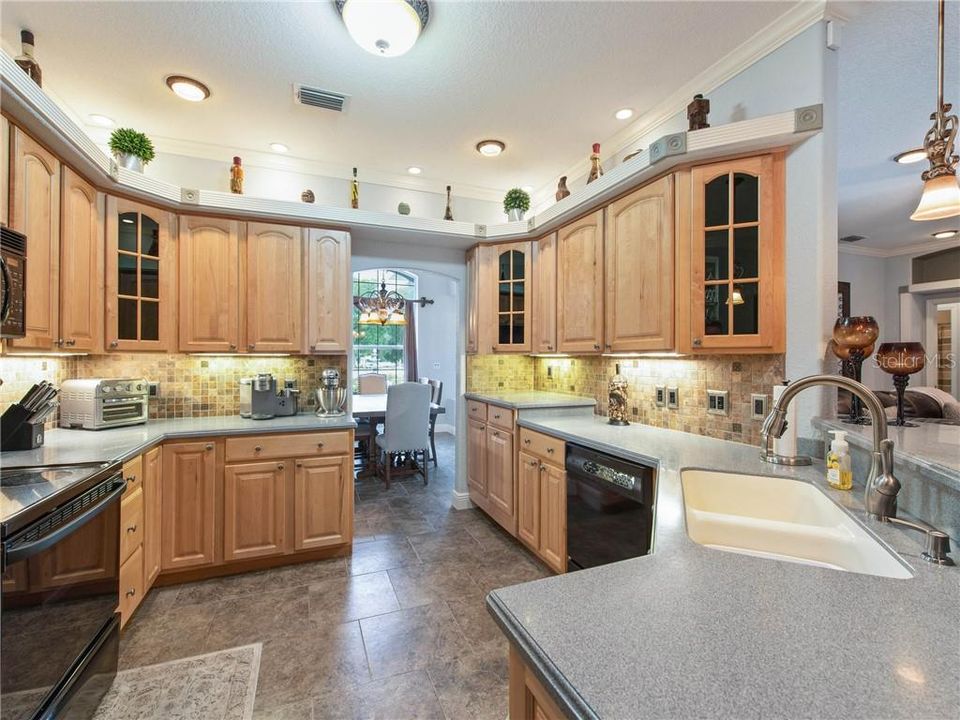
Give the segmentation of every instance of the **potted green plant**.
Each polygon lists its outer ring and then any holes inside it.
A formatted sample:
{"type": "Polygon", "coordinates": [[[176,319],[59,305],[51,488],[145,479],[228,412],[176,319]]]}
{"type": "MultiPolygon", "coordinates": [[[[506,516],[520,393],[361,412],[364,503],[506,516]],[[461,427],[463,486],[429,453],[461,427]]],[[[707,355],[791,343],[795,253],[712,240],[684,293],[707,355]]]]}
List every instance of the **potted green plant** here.
{"type": "Polygon", "coordinates": [[[512,188],[506,194],[503,203],[504,210],[508,217],[509,221],[519,221],[523,220],[524,214],[530,207],[530,195],[525,191],[519,188],[512,188]]]}
{"type": "Polygon", "coordinates": [[[129,128],[118,128],[110,135],[109,146],[118,164],[124,168],[143,173],[143,166],[153,160],[155,156],[155,149],[150,139],[144,134],[129,128]]]}

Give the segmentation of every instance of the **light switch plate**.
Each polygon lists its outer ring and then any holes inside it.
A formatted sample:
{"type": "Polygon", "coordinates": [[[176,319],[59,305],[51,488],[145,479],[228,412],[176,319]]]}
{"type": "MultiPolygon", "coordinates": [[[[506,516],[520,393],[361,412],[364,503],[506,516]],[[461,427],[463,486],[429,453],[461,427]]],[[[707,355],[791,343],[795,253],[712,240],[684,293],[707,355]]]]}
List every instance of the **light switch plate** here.
{"type": "Polygon", "coordinates": [[[679,409],[679,389],[676,387],[667,387],[667,407],[671,409],[679,409]]]}
{"type": "Polygon", "coordinates": [[[729,414],[729,391],[721,390],[715,390],[707,389],[707,410],[708,414],[721,415],[725,416],[729,414]]]}
{"type": "Polygon", "coordinates": [[[658,407],[666,407],[666,387],[662,385],[657,385],[659,386],[655,386],[655,405],[658,407]]]}
{"type": "Polygon", "coordinates": [[[148,384],[148,396],[153,397],[159,396],[160,388],[160,382],[149,381],[148,384]]]}
{"type": "Polygon", "coordinates": [[[768,409],[768,396],[764,394],[751,394],[751,418],[757,420],[762,420],[766,417],[768,409]]]}

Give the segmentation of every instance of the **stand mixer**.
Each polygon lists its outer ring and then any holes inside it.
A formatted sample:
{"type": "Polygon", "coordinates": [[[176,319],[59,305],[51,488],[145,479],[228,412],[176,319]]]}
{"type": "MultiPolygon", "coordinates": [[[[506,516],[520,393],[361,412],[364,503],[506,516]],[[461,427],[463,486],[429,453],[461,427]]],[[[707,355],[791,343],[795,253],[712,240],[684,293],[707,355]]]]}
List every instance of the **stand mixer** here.
{"type": "Polygon", "coordinates": [[[327,368],[321,372],[321,383],[316,392],[318,408],[316,414],[322,417],[333,417],[345,415],[344,407],[347,394],[346,388],[340,386],[341,375],[337,368],[327,368]]]}

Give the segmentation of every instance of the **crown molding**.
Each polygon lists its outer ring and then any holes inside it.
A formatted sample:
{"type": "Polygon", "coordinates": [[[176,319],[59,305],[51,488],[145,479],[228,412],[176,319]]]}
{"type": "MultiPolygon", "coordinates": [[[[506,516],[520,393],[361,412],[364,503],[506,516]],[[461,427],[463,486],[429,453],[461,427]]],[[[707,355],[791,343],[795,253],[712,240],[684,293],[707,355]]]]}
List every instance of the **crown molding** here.
{"type": "MultiPolygon", "coordinates": [[[[801,0],[785,13],[752,36],[746,41],[702,72],[681,86],[622,130],[602,142],[602,147],[613,149],[602,157],[601,162],[609,160],[635,145],[686,108],[695,93],[708,94],[824,18],[842,19],[838,14],[828,12],[826,0],[801,0]]],[[[576,178],[589,173],[589,159],[583,158],[570,166],[557,177],[576,178]]],[[[542,202],[553,196],[555,185],[553,180],[535,191],[534,195],[542,202]]],[[[646,147],[636,149],[646,153],[646,147]]]]}
{"type": "Polygon", "coordinates": [[[890,248],[880,248],[868,246],[860,246],[846,243],[838,245],[838,251],[844,254],[878,258],[883,259],[932,252],[956,247],[960,247],[960,237],[941,239],[932,239],[925,241],[895,246],[890,248]]]}

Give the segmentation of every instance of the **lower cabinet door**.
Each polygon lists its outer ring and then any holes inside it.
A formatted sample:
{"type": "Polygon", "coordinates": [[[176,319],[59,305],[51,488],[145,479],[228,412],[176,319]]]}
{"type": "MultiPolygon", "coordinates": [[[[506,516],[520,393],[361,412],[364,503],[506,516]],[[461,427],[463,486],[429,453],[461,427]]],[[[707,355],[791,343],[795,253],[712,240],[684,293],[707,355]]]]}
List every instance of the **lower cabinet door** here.
{"type": "Polygon", "coordinates": [[[517,491],[517,537],[535,552],[539,552],[540,546],[540,462],[537,458],[521,451],[518,456],[517,491]]]}
{"type": "Polygon", "coordinates": [[[516,519],[514,495],[514,467],[515,457],[513,447],[513,433],[488,425],[486,438],[487,464],[488,511],[493,518],[511,534],[516,535],[516,519]]]}
{"type": "Polygon", "coordinates": [[[119,538],[119,526],[116,513],[102,513],[79,528],[64,541],[57,543],[53,550],[42,553],[29,561],[29,585],[31,591],[52,589],[87,582],[115,578],[119,538]]]}
{"type": "Polygon", "coordinates": [[[163,571],[184,569],[212,564],[218,560],[217,535],[217,501],[219,493],[217,471],[217,445],[212,441],[199,441],[167,444],[163,446],[162,473],[162,491],[161,566],[163,571]]]}
{"type": "Polygon", "coordinates": [[[231,561],[283,554],[286,550],[286,522],[288,479],[291,470],[289,461],[268,461],[264,462],[226,465],[224,471],[224,561],[231,561]]]}
{"type": "Polygon", "coordinates": [[[121,614],[121,628],[126,624],[142,600],[144,592],[143,557],[142,546],[138,546],[126,561],[120,566],[119,577],[120,589],[119,610],[121,614]]]}
{"type": "Polygon", "coordinates": [[[142,483],[144,498],[144,534],[143,539],[145,592],[151,587],[160,571],[161,561],[161,489],[162,447],[155,447],[143,456],[143,479],[142,483]]]}
{"type": "Polygon", "coordinates": [[[352,542],[353,498],[353,482],[352,457],[346,456],[304,459],[296,461],[294,503],[294,549],[298,551],[341,545],[352,542]]]}
{"type": "Polygon", "coordinates": [[[487,481],[486,422],[469,419],[468,424],[467,447],[467,480],[470,499],[482,508],[487,509],[488,488],[487,481]]]}
{"type": "Polygon", "coordinates": [[[542,464],[540,468],[540,493],[541,513],[540,556],[550,567],[560,573],[566,572],[567,561],[566,544],[566,471],[550,465],[542,464]]]}

